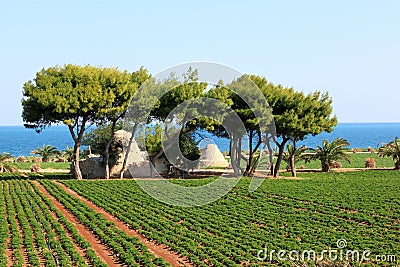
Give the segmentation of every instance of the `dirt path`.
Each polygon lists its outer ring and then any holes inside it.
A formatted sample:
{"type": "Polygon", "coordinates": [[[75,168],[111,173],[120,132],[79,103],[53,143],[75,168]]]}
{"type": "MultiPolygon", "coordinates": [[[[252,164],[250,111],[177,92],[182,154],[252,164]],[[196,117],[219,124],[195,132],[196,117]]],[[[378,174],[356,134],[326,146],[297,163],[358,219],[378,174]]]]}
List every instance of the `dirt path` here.
{"type": "MultiPolygon", "coordinates": [[[[83,259],[88,263],[89,261],[84,250],[77,244],[75,242],[72,236],[62,223],[59,222],[61,227],[64,231],[67,237],[71,242],[73,244],[74,248],[83,259]]],[[[60,220],[59,219],[55,212],[51,210],[49,206],[44,202],[43,203],[49,212],[56,221],[60,220]]],[[[34,191],[31,184],[29,186],[30,190],[34,191]]],[[[43,210],[40,208],[39,206],[40,210],[43,210]]],[[[58,234],[56,234],[57,236],[58,238],[58,234]]]]}
{"type": "Polygon", "coordinates": [[[33,181],[40,191],[48,198],[49,198],[52,203],[56,208],[60,210],[69,222],[74,224],[79,234],[83,236],[91,245],[93,250],[96,252],[97,256],[103,260],[108,266],[122,266],[118,262],[118,260],[112,256],[112,252],[96,238],[94,234],[81,223],[76,219],[76,217],[51,195],[47,191],[38,181],[33,181]]]}
{"type": "Polygon", "coordinates": [[[90,201],[83,197],[78,194],[74,191],[63,184],[56,181],[52,181],[61,187],[70,194],[86,203],[86,204],[97,212],[103,214],[104,218],[114,223],[115,223],[116,227],[125,232],[129,235],[135,237],[139,239],[141,243],[145,245],[151,253],[152,253],[157,257],[161,257],[165,259],[168,263],[175,267],[184,266],[192,266],[187,258],[182,256],[177,253],[172,251],[165,245],[161,245],[148,240],[140,234],[135,230],[130,228],[123,222],[118,219],[102,208],[96,205],[90,201]]]}

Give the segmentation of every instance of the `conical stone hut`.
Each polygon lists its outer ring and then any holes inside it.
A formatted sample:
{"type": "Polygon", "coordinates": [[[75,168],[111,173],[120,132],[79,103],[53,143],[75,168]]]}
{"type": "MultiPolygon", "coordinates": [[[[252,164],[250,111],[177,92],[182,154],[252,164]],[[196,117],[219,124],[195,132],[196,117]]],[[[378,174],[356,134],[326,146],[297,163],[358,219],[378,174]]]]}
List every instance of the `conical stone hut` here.
{"type": "Polygon", "coordinates": [[[200,169],[207,167],[219,167],[224,168],[228,167],[229,163],[228,162],[223,155],[216,144],[208,144],[205,148],[201,150],[201,155],[199,159],[199,163],[197,167],[195,168],[200,169]]]}

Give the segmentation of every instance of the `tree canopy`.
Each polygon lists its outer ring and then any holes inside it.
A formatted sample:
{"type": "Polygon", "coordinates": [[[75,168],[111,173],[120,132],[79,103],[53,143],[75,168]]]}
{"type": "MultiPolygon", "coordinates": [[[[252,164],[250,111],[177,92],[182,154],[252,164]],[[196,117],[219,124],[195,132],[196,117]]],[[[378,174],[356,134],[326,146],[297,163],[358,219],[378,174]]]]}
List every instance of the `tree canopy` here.
{"type": "MultiPolygon", "coordinates": [[[[318,91],[308,94],[268,82],[266,78],[254,75],[244,75],[225,85],[221,82],[210,89],[207,83],[199,82],[197,70],[190,69],[180,77],[175,77],[173,73],[167,80],[157,81],[143,68],[131,74],[114,68],[104,68],[89,66],[78,66],[70,64],[42,69],[33,80],[26,82],[23,87],[22,116],[26,127],[40,131],[53,124],[66,124],[74,141],[74,154],[73,165],[77,179],[82,179],[79,167],[79,152],[86,129],[91,125],[96,125],[108,130],[110,134],[104,134],[102,138],[107,178],[110,156],[110,149],[118,121],[125,117],[124,126],[132,125],[132,139],[139,123],[147,119],[147,123],[164,122],[163,129],[157,131],[166,136],[163,149],[167,151],[174,143],[167,140],[179,140],[182,146],[187,143],[187,155],[197,156],[193,136],[194,131],[201,128],[212,132],[218,136],[230,137],[231,162],[236,174],[240,171],[246,175],[253,174],[255,164],[252,162],[255,156],[259,157],[264,145],[272,141],[278,146],[278,155],[276,165],[271,167],[272,173],[277,177],[286,143],[293,142],[292,156],[296,155],[297,149],[296,143],[310,135],[317,135],[324,131],[330,132],[337,123],[336,117],[332,115],[332,100],[328,94],[318,91]],[[239,127],[223,128],[224,123],[231,123],[238,118],[245,129],[239,127]],[[242,137],[247,137],[248,149],[247,157],[241,152],[242,137]],[[275,124],[277,139],[274,132],[269,132],[268,125],[275,124]],[[204,102],[207,97],[218,101],[218,105],[214,102],[204,102]],[[136,109],[129,109],[132,102],[136,104],[136,109]],[[242,168],[241,160],[246,161],[246,167],[242,168]],[[141,86],[151,90],[136,90],[141,86]],[[182,128],[175,128],[176,124],[180,124],[182,128]],[[232,109],[236,117],[232,116],[232,109]]],[[[146,147],[152,150],[152,160],[157,159],[163,152],[161,148],[154,152],[159,146],[157,137],[153,145],[147,143],[146,147]]],[[[272,163],[272,149],[268,145],[270,159],[272,163]]],[[[294,170],[294,158],[291,158],[291,169],[294,170]]],[[[126,164],[125,159],[122,174],[126,164]]]]}
{"type": "Polygon", "coordinates": [[[26,127],[36,129],[38,132],[52,124],[58,124],[63,123],[67,125],[74,142],[74,150],[75,156],[73,162],[75,176],[79,179],[83,179],[79,167],[79,152],[85,130],[91,124],[95,124],[111,114],[117,114],[122,111],[124,107],[123,103],[130,102],[130,98],[137,87],[131,80],[131,74],[126,71],[122,72],[115,68],[101,68],[87,65],[83,66],[68,64],[69,65],[51,67],[47,69],[43,69],[37,73],[35,79],[26,82],[23,87],[23,97],[22,104],[23,108],[22,117],[26,127]]]}
{"type": "MultiPolygon", "coordinates": [[[[274,86],[265,79],[261,77],[251,76],[252,80],[260,87],[272,109],[275,123],[277,137],[281,139],[275,141],[278,148],[278,155],[274,171],[274,176],[278,176],[278,171],[280,167],[285,146],[288,141],[293,141],[294,149],[292,155],[295,155],[297,141],[303,140],[309,135],[317,135],[325,131],[330,133],[337,124],[337,117],[332,115],[332,100],[327,93],[316,92],[307,94],[301,91],[296,91],[292,88],[286,88],[280,85],[274,86]]],[[[296,169],[292,160],[291,169],[296,169]]]]}

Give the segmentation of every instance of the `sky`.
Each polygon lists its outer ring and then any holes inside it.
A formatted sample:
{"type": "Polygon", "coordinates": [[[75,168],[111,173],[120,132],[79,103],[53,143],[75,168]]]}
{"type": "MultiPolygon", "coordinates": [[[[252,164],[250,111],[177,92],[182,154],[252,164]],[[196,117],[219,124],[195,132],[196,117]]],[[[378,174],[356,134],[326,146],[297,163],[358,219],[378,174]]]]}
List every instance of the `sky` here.
{"type": "Polygon", "coordinates": [[[227,65],[243,73],[263,75],[271,82],[306,92],[318,90],[329,92],[333,99],[334,111],[340,122],[400,122],[400,114],[397,110],[400,93],[400,1],[395,0],[309,1],[207,1],[109,1],[101,0],[69,1],[2,1],[0,12],[0,125],[22,125],[21,113],[22,85],[33,78],[40,69],[56,65],[72,64],[114,67],[132,72],[144,65],[153,75],[171,66],[190,61],[209,61],[227,65]]]}

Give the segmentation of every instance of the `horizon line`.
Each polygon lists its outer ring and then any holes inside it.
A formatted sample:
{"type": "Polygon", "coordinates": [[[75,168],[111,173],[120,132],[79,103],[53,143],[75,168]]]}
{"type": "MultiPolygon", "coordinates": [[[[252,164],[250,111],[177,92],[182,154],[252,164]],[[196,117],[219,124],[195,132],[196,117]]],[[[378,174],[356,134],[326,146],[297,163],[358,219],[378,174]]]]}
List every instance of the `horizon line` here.
{"type": "MultiPolygon", "coordinates": [[[[338,124],[342,124],[357,123],[371,123],[369,124],[378,123],[400,123],[400,121],[339,121],[338,124]]],[[[4,127],[21,126],[25,126],[22,124],[0,124],[0,127],[4,127]]],[[[64,124],[55,124],[48,127],[55,126],[67,126],[64,124]]]]}

